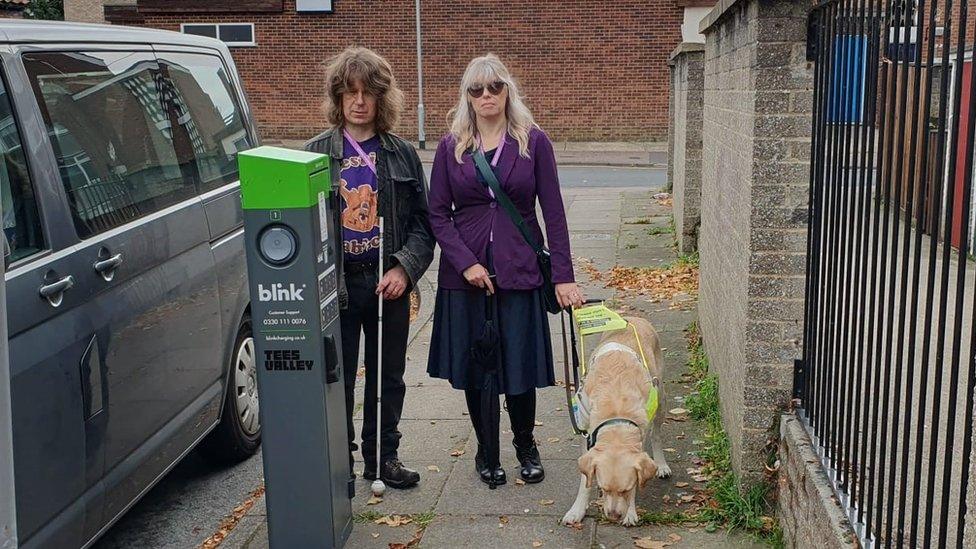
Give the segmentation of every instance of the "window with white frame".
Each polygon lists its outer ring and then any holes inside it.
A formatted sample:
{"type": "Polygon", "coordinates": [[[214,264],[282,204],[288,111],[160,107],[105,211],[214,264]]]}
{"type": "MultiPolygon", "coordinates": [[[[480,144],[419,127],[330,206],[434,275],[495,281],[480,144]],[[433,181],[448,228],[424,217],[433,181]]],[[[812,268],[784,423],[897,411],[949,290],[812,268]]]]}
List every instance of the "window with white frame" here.
{"type": "Polygon", "coordinates": [[[254,27],[254,23],[198,23],[186,24],[181,24],[181,33],[202,36],[219,39],[224,42],[229,46],[255,46],[254,27]]]}
{"type": "Polygon", "coordinates": [[[332,0],[296,0],[296,12],[327,13],[333,13],[333,4],[332,0]]]}

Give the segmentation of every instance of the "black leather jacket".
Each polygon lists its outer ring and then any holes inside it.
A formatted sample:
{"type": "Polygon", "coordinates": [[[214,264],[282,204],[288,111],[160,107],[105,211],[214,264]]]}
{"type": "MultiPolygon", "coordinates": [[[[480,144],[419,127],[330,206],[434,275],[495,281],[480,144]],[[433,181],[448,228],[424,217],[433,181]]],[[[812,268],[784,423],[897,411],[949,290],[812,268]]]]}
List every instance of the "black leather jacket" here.
{"type": "MultiPolygon", "coordinates": [[[[393,134],[380,133],[381,146],[377,155],[378,213],[385,219],[383,250],[385,271],[402,264],[413,288],[432,262],[435,242],[429,223],[426,180],[420,159],[412,145],[393,134]]],[[[305,143],[305,150],[330,155],[333,161],[331,170],[332,188],[338,190],[340,167],[343,155],[343,141],[341,132],[333,127],[305,143]]],[[[334,223],[335,249],[341,258],[342,250],[341,202],[337,191],[331,195],[334,223]]],[[[341,309],[348,307],[348,294],[345,282],[342,261],[338,261],[338,296],[341,309]]]]}

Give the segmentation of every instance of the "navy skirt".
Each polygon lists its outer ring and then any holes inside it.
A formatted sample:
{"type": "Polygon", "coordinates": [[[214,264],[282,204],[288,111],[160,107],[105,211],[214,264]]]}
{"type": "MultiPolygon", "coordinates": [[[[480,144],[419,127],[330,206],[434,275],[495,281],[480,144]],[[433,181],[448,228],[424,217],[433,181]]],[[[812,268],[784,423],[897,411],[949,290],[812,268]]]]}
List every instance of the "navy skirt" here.
{"type": "MultiPolygon", "coordinates": [[[[500,374],[499,393],[518,395],[533,389],[553,386],[555,382],[548,315],[545,310],[541,290],[501,290],[495,294],[498,301],[498,326],[502,367],[500,374]]],[[[455,389],[480,389],[481,370],[471,364],[470,351],[473,343],[481,336],[485,323],[486,301],[484,291],[479,289],[465,290],[439,289],[437,293],[427,370],[430,376],[448,380],[455,389]]]]}

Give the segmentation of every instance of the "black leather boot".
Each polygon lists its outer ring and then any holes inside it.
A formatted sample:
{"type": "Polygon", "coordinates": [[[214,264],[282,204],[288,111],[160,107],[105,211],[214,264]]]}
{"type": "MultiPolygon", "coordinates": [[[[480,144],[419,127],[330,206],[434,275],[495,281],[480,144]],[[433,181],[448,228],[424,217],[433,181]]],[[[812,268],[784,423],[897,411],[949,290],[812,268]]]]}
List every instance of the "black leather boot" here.
{"type": "Polygon", "coordinates": [[[516,456],[520,464],[520,477],[528,484],[538,483],[545,479],[545,473],[541,461],[541,457],[532,435],[530,433],[527,438],[517,437],[513,442],[516,452],[516,456]]]}
{"type": "MultiPolygon", "coordinates": [[[[388,486],[397,489],[403,489],[410,488],[417,485],[420,481],[420,477],[419,473],[404,466],[399,459],[390,459],[382,464],[380,479],[388,486]]],[[[364,478],[371,480],[376,480],[376,474],[374,470],[365,469],[364,474],[364,478]]]]}
{"type": "Polygon", "coordinates": [[[501,466],[497,467],[494,471],[491,471],[487,464],[482,447],[479,445],[475,460],[475,466],[481,480],[486,484],[490,484],[494,477],[495,485],[502,485],[507,483],[507,477],[505,471],[501,466]]]}

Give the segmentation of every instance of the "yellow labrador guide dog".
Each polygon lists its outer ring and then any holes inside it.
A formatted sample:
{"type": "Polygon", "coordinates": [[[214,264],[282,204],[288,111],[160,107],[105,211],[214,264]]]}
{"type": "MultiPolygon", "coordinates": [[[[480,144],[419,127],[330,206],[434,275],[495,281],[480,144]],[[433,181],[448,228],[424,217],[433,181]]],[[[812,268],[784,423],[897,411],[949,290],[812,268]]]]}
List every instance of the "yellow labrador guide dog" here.
{"type": "Polygon", "coordinates": [[[661,389],[663,358],[658,334],[648,320],[627,316],[627,328],[605,332],[594,350],[574,404],[577,421],[588,433],[587,450],[578,460],[581,477],[577,499],[561,520],[566,525],[582,521],[589,503],[590,488],[595,481],[603,494],[603,513],[610,520],[619,521],[624,525],[636,525],[639,519],[636,508],[637,491],[652,477],[665,478],[672,474],[664,455],[660,432],[664,415],[656,412],[658,402],[664,401],[661,389]],[[647,452],[649,445],[654,459],[647,452]]]}

